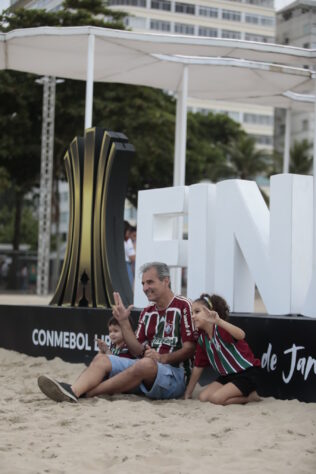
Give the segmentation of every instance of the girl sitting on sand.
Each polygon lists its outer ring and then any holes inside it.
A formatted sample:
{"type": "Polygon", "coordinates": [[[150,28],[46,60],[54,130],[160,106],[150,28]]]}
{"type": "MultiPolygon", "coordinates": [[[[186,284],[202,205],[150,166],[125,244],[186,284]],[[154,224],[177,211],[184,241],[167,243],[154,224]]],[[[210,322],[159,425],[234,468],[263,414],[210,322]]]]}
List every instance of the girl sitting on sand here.
{"type": "Polygon", "coordinates": [[[204,367],[210,366],[220,375],[215,381],[209,384],[200,392],[199,399],[204,402],[208,401],[218,405],[240,404],[260,400],[256,390],[256,380],[260,367],[260,360],[255,358],[249,346],[245,340],[245,332],[240,328],[228,322],[229,308],[225,300],[217,295],[202,294],[192,305],[194,326],[199,331],[199,335],[195,357],[195,362],[191,377],[185,393],[185,399],[190,398],[195,386],[201,375],[204,367]]]}

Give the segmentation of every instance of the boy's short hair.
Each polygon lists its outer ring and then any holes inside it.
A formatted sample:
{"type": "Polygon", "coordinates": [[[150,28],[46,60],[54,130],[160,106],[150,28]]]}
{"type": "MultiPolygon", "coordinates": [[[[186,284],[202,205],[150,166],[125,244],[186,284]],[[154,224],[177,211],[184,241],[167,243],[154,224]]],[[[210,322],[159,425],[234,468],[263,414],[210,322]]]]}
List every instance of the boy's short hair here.
{"type": "Polygon", "coordinates": [[[119,322],[118,321],[115,317],[111,317],[108,323],[108,327],[112,325],[113,326],[120,326],[119,322]]]}

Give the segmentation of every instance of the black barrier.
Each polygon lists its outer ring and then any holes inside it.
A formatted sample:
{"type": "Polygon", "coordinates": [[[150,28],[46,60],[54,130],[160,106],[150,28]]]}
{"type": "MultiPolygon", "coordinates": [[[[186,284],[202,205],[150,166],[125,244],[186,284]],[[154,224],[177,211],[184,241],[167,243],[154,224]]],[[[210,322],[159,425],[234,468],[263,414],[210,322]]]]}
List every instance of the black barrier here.
{"type": "MultiPolygon", "coordinates": [[[[109,320],[112,316],[112,312],[108,310],[92,308],[82,308],[42,306],[23,306],[3,305],[0,309],[0,347],[13,350],[33,356],[43,356],[49,359],[59,357],[66,361],[80,363],[89,361],[97,352],[95,341],[97,337],[105,340],[108,334],[107,325],[109,320]]],[[[139,312],[133,311],[131,317],[134,328],[136,328],[139,312]]]]}
{"type": "MultiPolygon", "coordinates": [[[[263,366],[259,389],[260,396],[271,396],[281,399],[296,399],[307,402],[316,402],[316,348],[314,343],[316,331],[316,320],[298,316],[282,317],[253,314],[249,315],[233,314],[230,321],[245,330],[247,340],[256,356],[260,358],[263,366]]],[[[29,306],[4,306],[0,307],[0,347],[13,350],[33,356],[43,356],[49,359],[57,357],[70,362],[89,362],[96,352],[95,337],[106,339],[108,321],[112,315],[111,310],[107,310],[92,308],[77,308],[29,306]]],[[[132,311],[132,321],[136,328],[139,311],[132,311]]],[[[203,378],[203,383],[211,381],[211,375],[207,372],[203,378]]]]}
{"type": "Polygon", "coordinates": [[[259,391],[261,396],[273,396],[280,399],[296,398],[301,401],[316,402],[316,348],[315,344],[316,320],[299,316],[280,317],[276,316],[238,315],[231,316],[231,322],[244,329],[246,337],[256,356],[261,359],[262,369],[259,391]]]}

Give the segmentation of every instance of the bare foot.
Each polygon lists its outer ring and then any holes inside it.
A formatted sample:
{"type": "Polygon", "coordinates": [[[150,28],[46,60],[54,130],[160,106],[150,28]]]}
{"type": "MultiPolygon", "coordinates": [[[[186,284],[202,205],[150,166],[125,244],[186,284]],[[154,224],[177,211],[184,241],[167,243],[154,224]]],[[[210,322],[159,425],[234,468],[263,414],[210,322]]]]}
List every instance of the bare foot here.
{"type": "Polygon", "coordinates": [[[263,400],[259,397],[259,396],[257,392],[258,391],[254,391],[250,393],[248,397],[248,402],[259,402],[263,400]]]}

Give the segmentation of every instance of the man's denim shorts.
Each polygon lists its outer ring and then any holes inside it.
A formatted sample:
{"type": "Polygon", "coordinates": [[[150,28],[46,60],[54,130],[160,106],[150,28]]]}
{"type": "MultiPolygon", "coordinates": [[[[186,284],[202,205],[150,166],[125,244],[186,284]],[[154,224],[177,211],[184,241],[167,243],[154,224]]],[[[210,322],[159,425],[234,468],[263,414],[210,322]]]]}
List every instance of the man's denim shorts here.
{"type": "MultiPolygon", "coordinates": [[[[154,383],[151,389],[147,390],[143,383],[138,386],[132,393],[139,394],[143,394],[147,397],[153,399],[172,399],[181,397],[184,393],[186,386],[183,368],[174,367],[167,364],[162,364],[158,362],[158,372],[154,383]]],[[[109,377],[112,377],[130,367],[139,361],[136,359],[131,359],[110,355],[107,357],[110,359],[112,367],[109,377]]]]}

